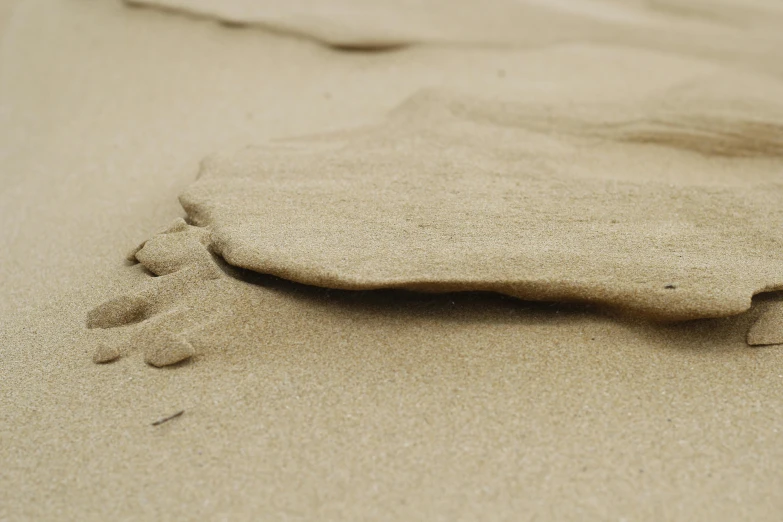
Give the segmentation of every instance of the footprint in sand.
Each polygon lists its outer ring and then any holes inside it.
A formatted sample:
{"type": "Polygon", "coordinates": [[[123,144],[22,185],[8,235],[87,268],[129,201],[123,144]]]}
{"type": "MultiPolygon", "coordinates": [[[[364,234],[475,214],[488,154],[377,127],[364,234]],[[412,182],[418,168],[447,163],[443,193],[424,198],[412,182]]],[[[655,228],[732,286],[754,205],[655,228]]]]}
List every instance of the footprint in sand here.
{"type": "MultiPolygon", "coordinates": [[[[669,321],[735,316],[749,310],[754,294],[783,290],[783,184],[779,183],[783,143],[783,109],[736,100],[725,82],[703,81],[646,103],[623,106],[546,107],[474,99],[428,90],[403,104],[381,126],[253,148],[203,161],[199,178],[179,197],[193,227],[182,220],[145,243],[132,257],[157,276],[146,288],[102,304],[89,314],[88,327],[106,330],[107,340],[97,351],[95,361],[111,361],[133,345],[144,349],[146,362],[158,366],[176,363],[195,354],[187,333],[206,324],[187,308],[203,294],[205,302],[222,292],[212,287],[227,279],[219,263],[315,286],[347,290],[391,288],[431,292],[492,291],[528,300],[588,302],[669,321]]],[[[783,344],[783,304],[771,307],[748,333],[749,344],[783,344]]]]}

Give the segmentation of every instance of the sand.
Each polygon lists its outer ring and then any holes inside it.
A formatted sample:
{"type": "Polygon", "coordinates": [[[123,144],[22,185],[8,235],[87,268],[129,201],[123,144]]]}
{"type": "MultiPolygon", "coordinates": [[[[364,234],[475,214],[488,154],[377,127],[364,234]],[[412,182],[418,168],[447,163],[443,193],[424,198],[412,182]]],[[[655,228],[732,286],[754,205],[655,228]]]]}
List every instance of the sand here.
{"type": "Polygon", "coordinates": [[[333,47],[355,49],[385,49],[420,43],[439,44],[540,47],[565,42],[588,41],[658,49],[680,54],[687,53],[722,60],[728,59],[748,66],[781,72],[777,50],[783,41],[780,30],[783,19],[783,8],[774,0],[572,0],[492,0],[479,2],[443,0],[337,0],[327,3],[317,0],[284,0],[269,2],[250,0],[125,0],[129,5],[150,7],[218,20],[231,25],[252,26],[308,37],[333,47]]]}
{"type": "MultiPolygon", "coordinates": [[[[21,1],[4,27],[0,65],[1,212],[2,342],[0,349],[0,519],[381,519],[386,520],[493,519],[776,520],[780,512],[783,354],[779,347],[748,348],[744,334],[759,315],[774,305],[774,296],[759,296],[748,314],[667,326],[609,315],[589,307],[537,304],[483,294],[428,295],[324,290],[231,270],[177,298],[187,317],[214,318],[191,336],[195,358],[168,370],[151,367],[131,344],[126,357],[106,366],[92,363],[94,334],[83,324],[90,308],[152,280],[142,266],[126,266],[123,253],[183,214],[176,197],[193,182],[201,157],[237,144],[338,130],[377,122],[415,92],[428,87],[474,90],[529,82],[558,100],[558,85],[579,73],[600,78],[583,95],[597,102],[631,98],[607,73],[619,65],[653,88],[720,70],[723,64],[647,51],[575,45],[540,51],[418,47],[382,54],[343,54],[306,41],[116,5],[66,1],[21,1]],[[183,415],[156,426],[150,424],[183,410],[183,415]],[[588,57],[608,53],[603,65],[588,57]]],[[[721,184],[737,187],[743,178],[726,172],[721,184]]]]}
{"type": "MultiPolygon", "coordinates": [[[[724,96],[706,97],[704,91],[715,90],[715,78],[708,76],[684,94],[676,86],[658,100],[582,107],[571,102],[553,106],[457,96],[438,90],[416,94],[393,112],[394,116],[377,128],[289,143],[244,149],[236,154],[204,160],[197,181],[179,197],[191,222],[209,233],[208,247],[231,265],[311,285],[354,290],[389,288],[434,291],[494,291],[529,300],[592,302],[674,321],[744,313],[755,293],[783,289],[782,185],[779,178],[783,149],[783,111],[763,105],[738,117],[724,112],[742,92],[725,83],[718,84],[724,96]],[[721,172],[744,172],[742,186],[720,186],[721,172]],[[693,174],[714,182],[700,185],[691,181],[693,174]]],[[[144,247],[135,257],[154,273],[165,275],[171,269],[158,261],[160,246],[144,247]]],[[[172,243],[162,258],[183,247],[172,243]]],[[[159,236],[176,244],[178,234],[159,236]]]]}

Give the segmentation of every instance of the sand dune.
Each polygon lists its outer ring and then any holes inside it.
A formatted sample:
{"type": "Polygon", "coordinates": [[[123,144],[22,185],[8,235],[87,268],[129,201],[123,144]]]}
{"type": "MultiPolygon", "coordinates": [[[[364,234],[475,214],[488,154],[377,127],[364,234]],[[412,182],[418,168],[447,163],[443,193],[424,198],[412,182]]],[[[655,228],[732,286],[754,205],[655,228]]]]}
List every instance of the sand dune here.
{"type": "Polygon", "coordinates": [[[510,0],[475,1],[429,0],[341,0],[337,1],[305,0],[262,2],[254,0],[125,0],[130,5],[153,7],[213,18],[233,25],[252,25],[308,37],[337,48],[382,49],[421,43],[520,46],[538,47],[565,42],[588,42],[635,46],[732,61],[760,69],[783,73],[777,58],[782,39],[780,28],[783,23],[783,8],[775,0],[723,0],[715,2],[700,0],[578,0],[574,1],[510,0]]]}

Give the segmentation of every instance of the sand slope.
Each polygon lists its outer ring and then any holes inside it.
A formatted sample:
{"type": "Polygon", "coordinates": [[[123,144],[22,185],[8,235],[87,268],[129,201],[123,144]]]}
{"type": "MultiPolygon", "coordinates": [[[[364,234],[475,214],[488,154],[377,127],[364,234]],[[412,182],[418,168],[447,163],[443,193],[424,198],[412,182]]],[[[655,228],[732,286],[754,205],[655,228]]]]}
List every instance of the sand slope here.
{"type": "Polygon", "coordinates": [[[424,43],[521,46],[539,47],[564,42],[588,42],[627,45],[733,61],[764,70],[783,72],[778,62],[778,50],[783,40],[780,29],[783,19],[783,7],[774,0],[755,0],[751,2],[736,0],[577,0],[573,1],[509,0],[474,1],[432,0],[340,0],[325,2],[318,0],[282,0],[274,2],[261,2],[254,0],[125,0],[130,5],[154,7],[214,18],[233,25],[257,25],[266,29],[302,35],[338,48],[377,49],[424,43]]]}

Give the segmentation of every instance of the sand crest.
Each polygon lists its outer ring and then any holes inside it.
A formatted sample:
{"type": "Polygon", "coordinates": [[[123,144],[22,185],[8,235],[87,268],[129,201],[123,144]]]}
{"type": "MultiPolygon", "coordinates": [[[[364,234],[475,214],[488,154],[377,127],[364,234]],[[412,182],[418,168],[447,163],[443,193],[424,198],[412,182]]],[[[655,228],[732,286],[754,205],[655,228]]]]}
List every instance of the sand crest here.
{"type": "Polygon", "coordinates": [[[497,0],[486,2],[439,0],[420,1],[416,0],[344,0],[325,2],[318,0],[283,0],[272,2],[260,2],[253,0],[125,0],[130,5],[154,7],[213,18],[232,25],[253,25],[308,37],[334,47],[368,49],[388,48],[420,43],[529,46],[539,47],[557,43],[581,41],[636,46],[739,62],[744,65],[783,72],[777,60],[777,52],[783,40],[779,29],[783,23],[783,8],[773,0],[723,0],[715,2],[700,0],[579,0],[575,1],[497,0]]]}

